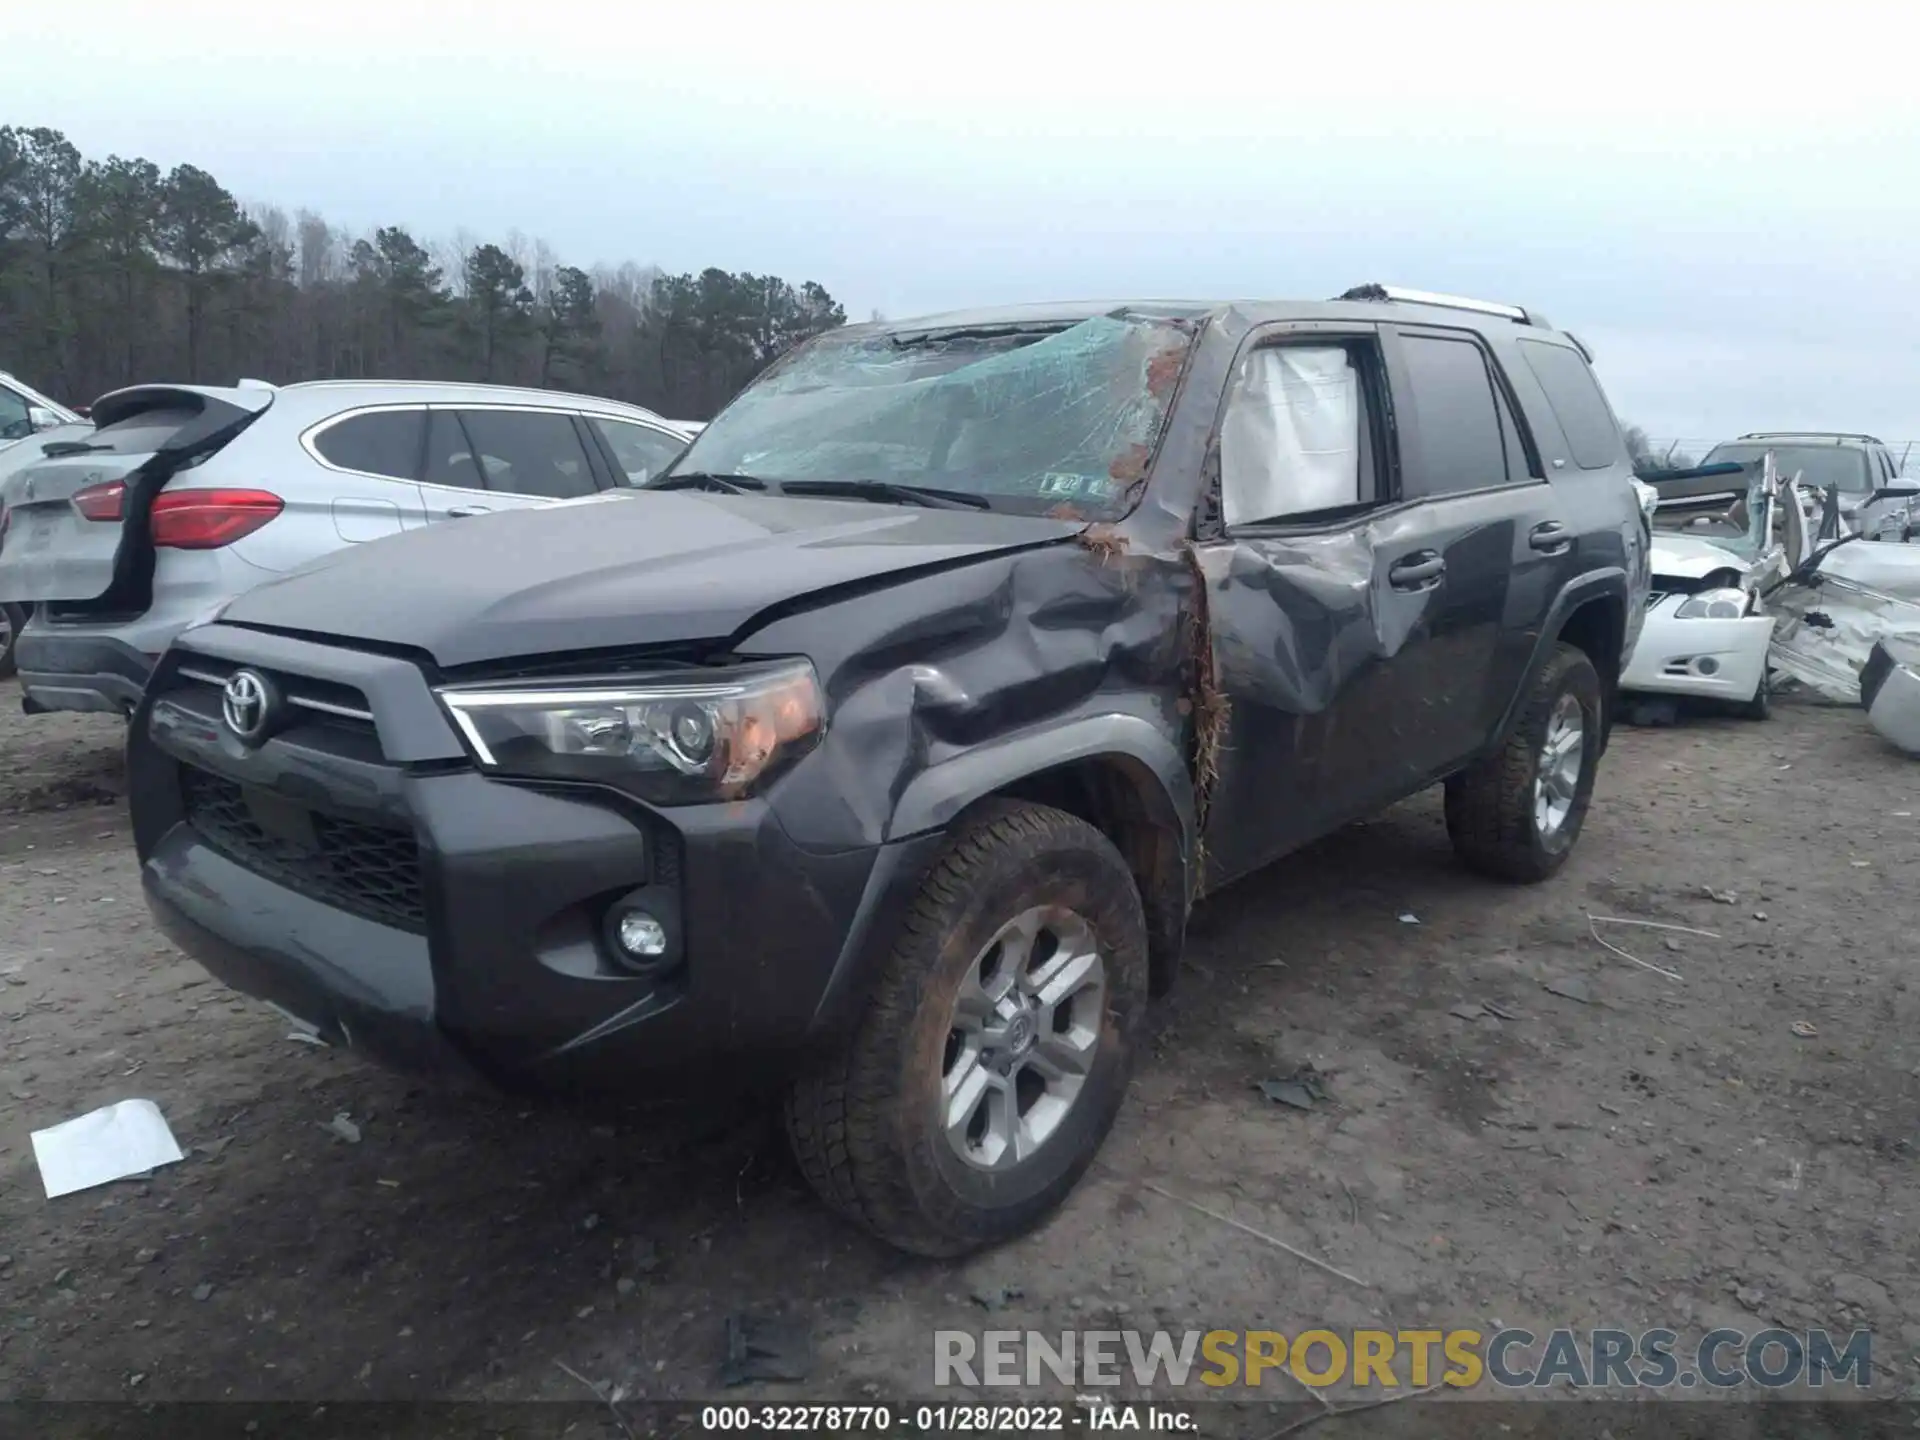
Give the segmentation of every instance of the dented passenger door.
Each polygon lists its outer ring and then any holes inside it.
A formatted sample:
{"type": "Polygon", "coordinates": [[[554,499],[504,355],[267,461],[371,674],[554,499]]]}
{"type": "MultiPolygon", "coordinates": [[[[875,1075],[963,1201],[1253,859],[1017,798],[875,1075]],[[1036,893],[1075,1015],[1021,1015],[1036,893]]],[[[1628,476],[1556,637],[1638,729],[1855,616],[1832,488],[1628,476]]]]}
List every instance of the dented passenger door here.
{"type": "Polygon", "coordinates": [[[1209,886],[1227,883],[1366,810],[1404,781],[1409,758],[1386,743],[1417,698],[1408,685],[1400,658],[1427,603],[1444,582],[1444,563],[1419,511],[1401,506],[1392,396],[1379,326],[1299,324],[1256,331],[1241,352],[1219,425],[1216,491],[1197,532],[1196,557],[1204,579],[1217,682],[1229,707],[1208,807],[1206,841],[1209,886]]]}

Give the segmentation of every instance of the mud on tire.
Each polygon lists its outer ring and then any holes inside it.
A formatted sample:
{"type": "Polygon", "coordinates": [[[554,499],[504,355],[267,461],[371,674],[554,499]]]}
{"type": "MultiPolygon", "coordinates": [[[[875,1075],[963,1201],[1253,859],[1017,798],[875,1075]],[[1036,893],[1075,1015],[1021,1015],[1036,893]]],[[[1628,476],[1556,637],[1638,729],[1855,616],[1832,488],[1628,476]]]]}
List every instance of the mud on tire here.
{"type": "Polygon", "coordinates": [[[1038,805],[990,802],[962,821],[910,908],[858,1027],[843,1051],[791,1087],[785,1113],[792,1150],[809,1182],[830,1206],[899,1249],[936,1258],[961,1255],[1029,1230],[1057,1206],[1092,1162],[1127,1091],[1148,985],[1146,924],[1137,888],[1120,854],[1098,830],[1067,813],[1038,805]],[[991,994],[1008,956],[1030,955],[1016,965],[1042,999],[1089,939],[1100,959],[1102,991],[1060,1001],[1047,1033],[1087,1047],[1078,1088],[1063,1109],[1056,1099],[1047,1115],[1052,1129],[1027,1156],[995,1169],[981,1163],[964,1126],[949,1140],[949,1119],[963,1109],[969,1043],[954,1010],[965,986],[983,976],[991,994]],[[1038,910],[1058,920],[1026,923],[1040,932],[1027,951],[996,940],[1009,924],[1038,910]],[[1079,939],[1046,946],[1050,926],[1079,939]]]}
{"type": "Polygon", "coordinates": [[[1531,681],[1517,723],[1500,751],[1446,781],[1444,806],[1447,828],[1457,854],[1468,867],[1491,878],[1524,884],[1544,880],[1558,871],[1574,847],[1590,802],[1602,740],[1602,697],[1600,677],[1587,654],[1561,642],[1531,681]],[[1583,735],[1577,775],[1563,820],[1543,831],[1538,814],[1536,783],[1540,779],[1548,733],[1569,704],[1578,706],[1583,735]]]}

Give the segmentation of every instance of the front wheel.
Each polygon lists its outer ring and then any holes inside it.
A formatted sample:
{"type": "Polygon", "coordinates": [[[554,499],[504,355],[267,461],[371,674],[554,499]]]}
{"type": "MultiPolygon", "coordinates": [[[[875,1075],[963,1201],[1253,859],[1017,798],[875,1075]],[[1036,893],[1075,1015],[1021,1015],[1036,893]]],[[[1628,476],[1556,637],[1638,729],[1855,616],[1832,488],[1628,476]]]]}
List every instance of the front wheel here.
{"type": "Polygon", "coordinates": [[[1130,1079],[1135,1037],[1147,1000],[1147,934],[1141,898],[1121,855],[1097,829],[1071,815],[1041,805],[994,803],[959,827],[909,911],[866,1011],[844,1051],[793,1087],[785,1107],[789,1138],[802,1171],[827,1203],[902,1251],[935,1257],[958,1256],[1028,1231],[1060,1203],[1089,1166],[1117,1115],[1130,1079]]]}
{"type": "Polygon", "coordinates": [[[1771,716],[1771,682],[1770,669],[1763,667],[1762,674],[1754,696],[1748,701],[1736,707],[1736,714],[1741,718],[1753,721],[1767,721],[1771,716]]]}
{"type": "Polygon", "coordinates": [[[1456,852],[1468,867],[1491,878],[1528,884],[1549,878],[1565,863],[1581,830],[1594,786],[1602,738],[1602,707],[1600,678],[1587,654],[1561,642],[1531,682],[1515,727],[1500,751],[1445,782],[1445,819],[1456,852]]]}

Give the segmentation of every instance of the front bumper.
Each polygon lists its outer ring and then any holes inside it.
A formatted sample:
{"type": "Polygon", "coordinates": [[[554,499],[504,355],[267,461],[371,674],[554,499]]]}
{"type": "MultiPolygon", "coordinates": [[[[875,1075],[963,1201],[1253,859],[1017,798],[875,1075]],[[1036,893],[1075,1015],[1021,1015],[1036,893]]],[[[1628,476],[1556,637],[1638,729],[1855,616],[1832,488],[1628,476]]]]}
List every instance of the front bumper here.
{"type": "Polygon", "coordinates": [[[401,1069],[474,1072],[505,1086],[664,1099],[779,1081],[847,1023],[939,836],[821,854],[796,845],[766,800],[654,810],[597,787],[536,787],[488,779],[471,768],[418,670],[406,662],[215,626],[163,660],[129,737],[129,798],[147,901],[164,930],[219,978],[314,1025],[324,1037],[401,1069]],[[218,721],[216,678],[243,661],[340,710],[360,696],[368,719],[311,710],[257,750],[244,749],[218,721]],[[639,890],[682,947],[679,968],[652,979],[622,968],[603,932],[607,910],[639,890]]]}
{"type": "Polygon", "coordinates": [[[1623,692],[1680,695],[1744,703],[1755,698],[1765,674],[1775,619],[1765,615],[1728,619],[1679,619],[1673,614],[1685,596],[1666,596],[1649,612],[1619,685],[1623,692]]]}

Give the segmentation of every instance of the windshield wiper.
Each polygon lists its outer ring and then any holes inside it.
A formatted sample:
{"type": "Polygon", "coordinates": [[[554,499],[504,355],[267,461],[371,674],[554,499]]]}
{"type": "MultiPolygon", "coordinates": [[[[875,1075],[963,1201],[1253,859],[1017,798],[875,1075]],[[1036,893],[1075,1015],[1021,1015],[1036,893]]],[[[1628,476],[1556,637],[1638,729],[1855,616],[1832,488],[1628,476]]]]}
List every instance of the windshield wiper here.
{"type": "Polygon", "coordinates": [[[58,458],[111,450],[113,445],[103,442],[95,443],[75,441],[54,441],[45,443],[42,447],[42,454],[52,458],[58,458]]]}
{"type": "Polygon", "coordinates": [[[768,482],[753,476],[738,473],[726,474],[710,472],[685,472],[671,474],[637,488],[655,490],[709,487],[716,488],[728,493],[746,493],[768,490],[768,482]]]}
{"type": "Polygon", "coordinates": [[[991,510],[991,502],[984,496],[974,492],[885,481],[884,480],[804,480],[783,482],[782,494],[797,495],[845,496],[853,498],[871,498],[920,505],[932,508],[959,508],[991,510]]]}

